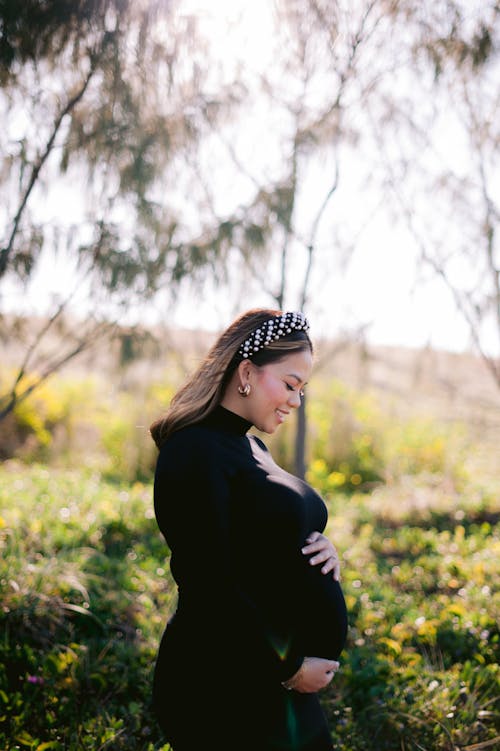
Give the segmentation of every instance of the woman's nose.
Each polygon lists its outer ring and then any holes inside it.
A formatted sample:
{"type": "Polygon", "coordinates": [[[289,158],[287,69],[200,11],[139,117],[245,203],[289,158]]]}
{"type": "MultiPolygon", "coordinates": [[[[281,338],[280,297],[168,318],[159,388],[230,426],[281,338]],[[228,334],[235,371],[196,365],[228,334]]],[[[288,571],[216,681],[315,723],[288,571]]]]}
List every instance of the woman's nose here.
{"type": "Polygon", "coordinates": [[[294,408],[298,408],[300,406],[301,402],[301,396],[299,391],[293,391],[290,395],[290,397],[288,401],[289,405],[294,408]]]}

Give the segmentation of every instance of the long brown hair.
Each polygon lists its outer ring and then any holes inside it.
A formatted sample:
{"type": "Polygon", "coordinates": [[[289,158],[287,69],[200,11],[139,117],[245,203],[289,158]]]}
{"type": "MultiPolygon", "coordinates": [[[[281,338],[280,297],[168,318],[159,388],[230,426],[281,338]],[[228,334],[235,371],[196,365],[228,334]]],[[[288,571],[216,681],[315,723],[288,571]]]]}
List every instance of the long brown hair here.
{"type": "MultiPolygon", "coordinates": [[[[221,402],[226,386],[242,358],[238,354],[239,347],[254,331],[266,321],[283,313],[279,310],[258,308],[248,311],[236,319],[219,337],[199,367],[174,396],[166,414],[151,424],[150,431],[153,439],[159,448],[174,431],[203,419],[221,402]]],[[[293,351],[308,349],[312,352],[312,344],[306,331],[298,330],[268,344],[251,359],[257,365],[263,365],[280,359],[293,351]]]]}

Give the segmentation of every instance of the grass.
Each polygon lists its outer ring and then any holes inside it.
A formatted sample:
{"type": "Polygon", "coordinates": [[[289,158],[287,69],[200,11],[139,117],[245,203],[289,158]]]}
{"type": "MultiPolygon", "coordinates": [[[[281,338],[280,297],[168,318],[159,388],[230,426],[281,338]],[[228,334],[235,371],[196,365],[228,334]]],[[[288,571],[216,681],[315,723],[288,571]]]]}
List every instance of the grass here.
{"type": "Polygon", "coordinates": [[[172,602],[173,589],[167,573],[166,549],[158,533],[152,513],[150,487],[137,484],[131,487],[109,484],[86,472],[57,471],[38,466],[27,468],[11,464],[1,472],[2,557],[0,583],[2,591],[0,681],[0,748],[5,749],[142,749],[161,748],[148,705],[151,672],[159,635],[172,602]]]}
{"type": "MultiPolygon", "coordinates": [[[[152,491],[150,483],[117,484],[85,470],[69,470],[7,462],[0,469],[0,748],[8,751],[28,749],[62,751],[167,751],[150,709],[151,677],[158,641],[175,600],[165,547],[152,514],[152,491]]],[[[458,490],[436,475],[422,475],[379,486],[371,495],[331,493],[329,532],[344,557],[343,583],[350,615],[350,637],[336,679],[322,696],[330,720],[335,749],[346,751],[458,751],[500,748],[500,594],[496,585],[500,555],[500,505],[496,488],[476,486],[469,480],[458,490]]],[[[193,687],[193,704],[200,700],[201,687],[193,687]]]]}

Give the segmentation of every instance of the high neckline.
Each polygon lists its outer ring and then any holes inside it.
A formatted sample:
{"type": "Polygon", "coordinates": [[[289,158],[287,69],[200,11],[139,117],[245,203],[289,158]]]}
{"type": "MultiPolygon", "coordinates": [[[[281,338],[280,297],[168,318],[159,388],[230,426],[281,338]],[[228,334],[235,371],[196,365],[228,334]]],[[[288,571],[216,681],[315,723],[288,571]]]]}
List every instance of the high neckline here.
{"type": "Polygon", "coordinates": [[[207,417],[203,419],[202,424],[230,433],[241,436],[245,435],[252,425],[252,423],[235,413],[219,404],[207,417]]]}

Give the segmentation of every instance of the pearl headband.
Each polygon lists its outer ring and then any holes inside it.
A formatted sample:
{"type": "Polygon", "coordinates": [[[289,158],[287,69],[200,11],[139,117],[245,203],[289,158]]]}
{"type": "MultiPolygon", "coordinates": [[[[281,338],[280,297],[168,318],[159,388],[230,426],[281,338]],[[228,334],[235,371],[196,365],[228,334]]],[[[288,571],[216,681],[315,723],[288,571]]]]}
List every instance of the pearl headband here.
{"type": "Polygon", "coordinates": [[[288,312],[278,316],[276,316],[266,321],[262,324],[243,342],[238,350],[238,354],[243,358],[250,358],[273,341],[277,340],[296,330],[308,331],[310,325],[302,312],[288,312]]]}

